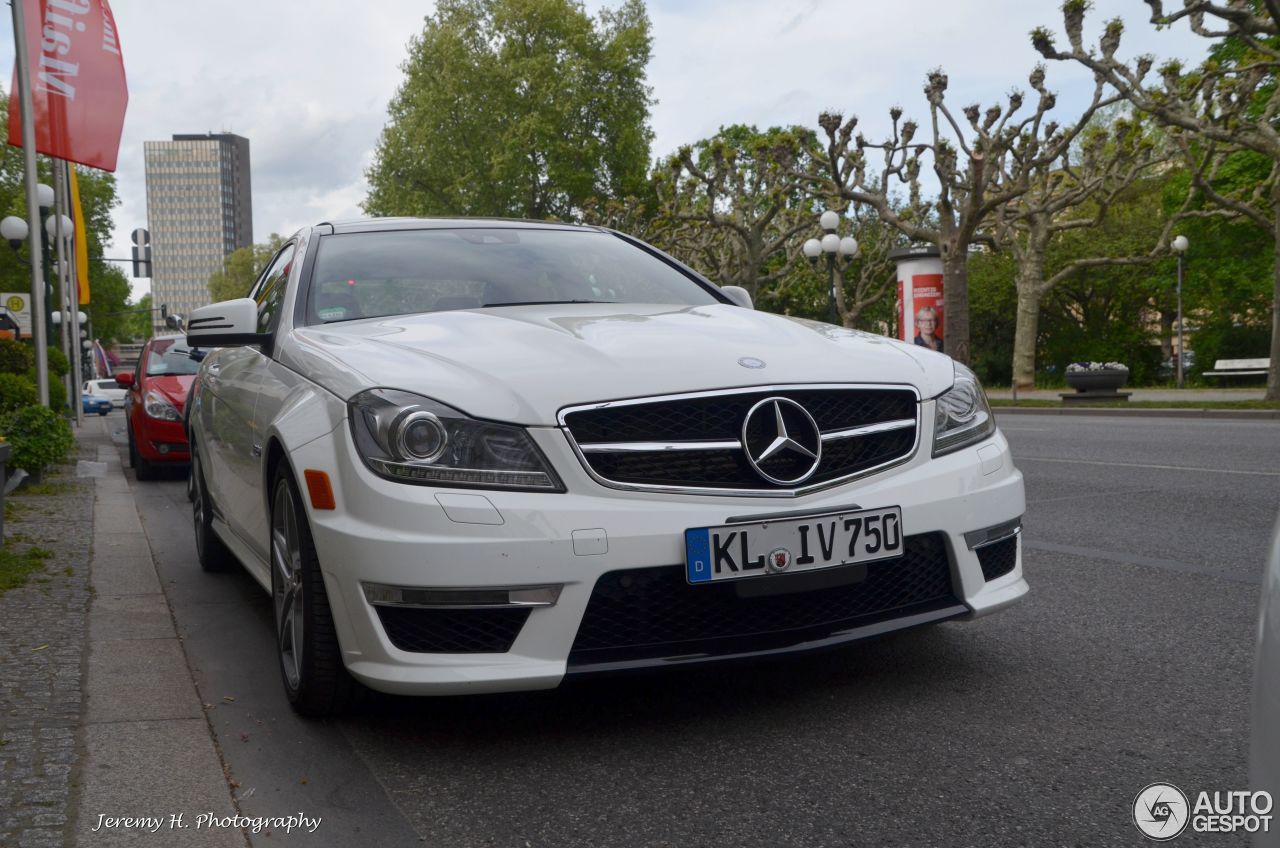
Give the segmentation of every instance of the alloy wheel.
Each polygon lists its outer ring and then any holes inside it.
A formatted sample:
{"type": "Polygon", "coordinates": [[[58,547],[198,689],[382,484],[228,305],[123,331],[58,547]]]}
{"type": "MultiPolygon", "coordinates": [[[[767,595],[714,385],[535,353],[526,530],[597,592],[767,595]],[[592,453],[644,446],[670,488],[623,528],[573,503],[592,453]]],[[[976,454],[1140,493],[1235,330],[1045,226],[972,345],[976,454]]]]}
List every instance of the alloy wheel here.
{"type": "Polygon", "coordinates": [[[305,645],[304,614],[305,594],[303,590],[302,555],[297,515],[290,487],[282,482],[276,489],[272,514],[271,553],[272,567],[272,581],[278,649],[282,667],[288,686],[296,691],[301,683],[301,672],[305,645]]]}

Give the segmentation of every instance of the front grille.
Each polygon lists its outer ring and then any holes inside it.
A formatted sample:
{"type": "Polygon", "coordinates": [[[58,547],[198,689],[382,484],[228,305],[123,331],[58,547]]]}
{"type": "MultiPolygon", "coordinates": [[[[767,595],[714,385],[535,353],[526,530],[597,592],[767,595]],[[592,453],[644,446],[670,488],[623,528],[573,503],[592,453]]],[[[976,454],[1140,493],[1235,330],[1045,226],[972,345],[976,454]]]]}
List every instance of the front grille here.
{"type": "Polygon", "coordinates": [[[678,656],[748,652],[801,644],[863,626],[957,604],[944,535],[935,533],[907,537],[904,554],[897,558],[863,565],[690,586],[681,565],[608,572],[598,579],[569,657],[569,667],[616,662],[632,662],[678,656]],[[816,582],[830,584],[805,589],[816,582]]]}
{"type": "Polygon", "coordinates": [[[528,608],[468,609],[434,609],[388,606],[376,606],[377,614],[388,637],[395,647],[404,651],[419,653],[505,653],[509,650],[531,612],[528,608]]]}
{"type": "Polygon", "coordinates": [[[1017,560],[1017,535],[1009,538],[979,547],[975,551],[979,560],[985,580],[990,581],[1010,573],[1015,567],[1017,560]]]}
{"type": "MultiPolygon", "coordinates": [[[[576,444],[587,447],[582,455],[589,468],[604,481],[630,486],[642,486],[760,491],[811,489],[909,457],[916,444],[918,404],[916,393],[908,388],[825,387],[779,387],[706,395],[672,397],[567,411],[562,420],[576,444]],[[889,422],[912,421],[911,427],[823,441],[821,463],[813,474],[797,485],[767,481],[749,463],[740,442],[747,412],[761,400],[779,396],[798,402],[811,415],[821,432],[830,433],[889,422]],[[595,443],[623,444],[631,442],[674,443],[705,442],[731,442],[735,445],[693,450],[634,450],[601,453],[588,449],[595,443]]],[[[799,474],[770,474],[781,479],[792,479],[799,474]]]]}

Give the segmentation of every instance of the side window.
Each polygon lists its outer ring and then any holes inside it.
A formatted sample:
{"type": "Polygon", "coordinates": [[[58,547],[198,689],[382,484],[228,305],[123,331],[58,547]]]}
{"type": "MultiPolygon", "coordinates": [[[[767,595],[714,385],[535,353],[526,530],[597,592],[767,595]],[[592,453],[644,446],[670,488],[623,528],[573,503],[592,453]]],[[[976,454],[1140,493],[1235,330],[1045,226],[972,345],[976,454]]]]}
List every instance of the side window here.
{"type": "Polygon", "coordinates": [[[257,333],[272,333],[278,324],[280,313],[282,309],[293,258],[295,254],[295,245],[289,244],[275,257],[255,289],[253,296],[258,305],[258,316],[257,333]]]}

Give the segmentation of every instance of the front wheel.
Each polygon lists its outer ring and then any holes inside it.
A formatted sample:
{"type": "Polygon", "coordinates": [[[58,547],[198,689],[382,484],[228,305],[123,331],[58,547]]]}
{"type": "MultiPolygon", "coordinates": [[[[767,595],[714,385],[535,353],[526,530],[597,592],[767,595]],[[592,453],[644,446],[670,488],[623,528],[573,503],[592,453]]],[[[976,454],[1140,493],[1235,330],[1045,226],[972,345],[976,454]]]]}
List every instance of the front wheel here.
{"type": "Polygon", "coordinates": [[[346,710],[359,690],[359,686],[346,671],[327,599],[327,595],[304,508],[289,469],[282,463],[275,476],[271,515],[271,564],[274,616],[279,662],[287,697],[295,710],[302,715],[318,717],[340,714],[346,710]]]}
{"type": "Polygon", "coordinates": [[[136,441],[130,427],[129,438],[129,447],[130,463],[135,472],[136,479],[140,481],[148,481],[156,479],[158,475],[157,470],[153,464],[141,456],[137,448],[136,441]]]}

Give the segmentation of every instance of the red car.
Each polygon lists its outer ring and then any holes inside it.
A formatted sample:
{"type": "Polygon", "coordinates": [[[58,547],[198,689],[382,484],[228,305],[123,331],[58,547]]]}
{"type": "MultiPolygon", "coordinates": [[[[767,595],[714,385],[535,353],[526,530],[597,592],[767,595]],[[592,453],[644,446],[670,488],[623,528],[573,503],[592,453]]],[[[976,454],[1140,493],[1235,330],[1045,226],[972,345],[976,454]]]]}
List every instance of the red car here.
{"type": "Polygon", "coordinates": [[[183,410],[205,351],[188,347],[183,334],[152,337],[143,347],[135,373],[116,374],[116,383],[128,390],[125,404],[130,460],[139,481],[156,478],[160,466],[190,462],[189,443],[184,429],[183,410]]]}

